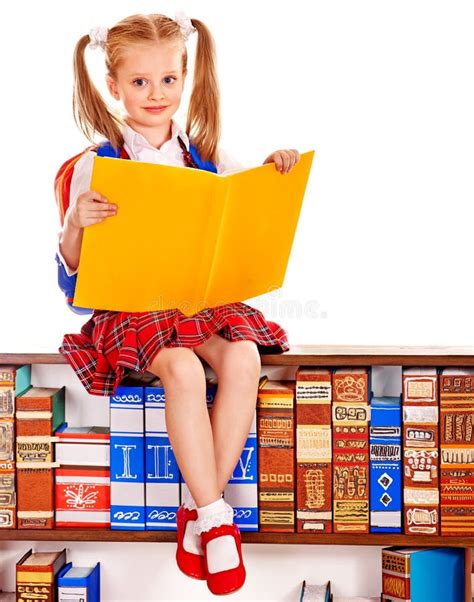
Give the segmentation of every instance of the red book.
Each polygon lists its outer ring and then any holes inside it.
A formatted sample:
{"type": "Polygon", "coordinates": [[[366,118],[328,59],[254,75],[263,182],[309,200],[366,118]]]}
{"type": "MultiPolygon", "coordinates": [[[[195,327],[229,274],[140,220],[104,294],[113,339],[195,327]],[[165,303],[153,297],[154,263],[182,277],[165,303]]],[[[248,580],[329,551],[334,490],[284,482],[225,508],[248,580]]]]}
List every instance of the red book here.
{"type": "Polygon", "coordinates": [[[47,602],[55,602],[57,598],[56,593],[56,576],[59,571],[66,563],[66,547],[62,551],[52,552],[39,552],[33,553],[32,548],[20,559],[16,565],[16,586],[17,600],[26,602],[39,600],[47,602]]]}
{"type": "Polygon", "coordinates": [[[297,498],[296,530],[300,533],[312,532],[325,533],[332,533],[332,472],[331,421],[332,377],[331,370],[326,368],[300,367],[296,373],[296,430],[297,498]]]}
{"type": "Polygon", "coordinates": [[[440,401],[441,421],[440,425],[441,483],[440,491],[441,499],[441,535],[474,536],[474,436],[473,432],[474,422],[474,368],[469,368],[444,368],[440,376],[440,401]]]}
{"type": "Polygon", "coordinates": [[[110,429],[106,427],[70,427],[65,424],[56,433],[56,462],[61,466],[55,469],[55,513],[56,527],[87,527],[110,528],[110,429]]]}
{"type": "Polygon", "coordinates": [[[294,382],[269,380],[258,391],[257,414],[257,428],[259,468],[259,523],[261,532],[294,532],[295,526],[294,477],[295,473],[294,448],[294,382]]]}
{"type": "Polygon", "coordinates": [[[333,372],[333,399],[332,406],[333,440],[333,530],[337,533],[369,533],[369,429],[370,407],[368,403],[370,396],[370,368],[339,368],[333,372]]]}

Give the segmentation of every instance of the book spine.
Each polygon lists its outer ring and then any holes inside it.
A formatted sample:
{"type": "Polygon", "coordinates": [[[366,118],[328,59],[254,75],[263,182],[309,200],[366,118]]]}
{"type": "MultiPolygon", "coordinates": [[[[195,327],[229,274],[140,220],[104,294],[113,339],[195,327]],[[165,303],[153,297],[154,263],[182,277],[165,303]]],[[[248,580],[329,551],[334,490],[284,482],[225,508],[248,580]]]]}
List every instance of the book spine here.
{"type": "Polygon", "coordinates": [[[258,531],[258,455],[256,425],[256,412],[255,412],[247,439],[238,462],[229,481],[224,490],[224,499],[234,508],[234,521],[241,531],[258,531]]]}
{"type": "Polygon", "coordinates": [[[0,528],[16,528],[16,515],[15,464],[15,442],[14,417],[2,417],[0,420],[0,528]]]}
{"type": "Polygon", "coordinates": [[[275,393],[270,394],[260,390],[258,395],[257,414],[258,449],[259,463],[259,523],[261,532],[294,532],[295,526],[295,500],[294,484],[295,472],[294,449],[294,395],[275,393]]]}
{"type": "MultiPolygon", "coordinates": [[[[17,398],[16,425],[16,457],[17,479],[17,523],[19,529],[54,529],[54,451],[52,439],[52,413],[47,411],[44,418],[38,418],[36,410],[31,412],[26,409],[25,402],[21,396],[17,398]]],[[[47,407],[51,400],[46,397],[36,401],[47,407]]]]}
{"type": "Polygon", "coordinates": [[[116,391],[114,396],[110,397],[110,468],[111,490],[111,529],[119,529],[145,530],[145,492],[144,469],[144,394],[143,387],[119,386],[116,391]]]}
{"type": "Polygon", "coordinates": [[[55,523],[57,528],[72,527],[91,527],[110,528],[110,470],[105,468],[80,467],[76,468],[56,468],[55,473],[55,523]]]}
{"type": "Polygon", "coordinates": [[[296,532],[301,533],[309,532],[332,533],[332,448],[331,425],[331,370],[313,373],[307,369],[303,371],[298,370],[296,376],[296,468],[297,472],[296,485],[296,532]]]}
{"type": "Polygon", "coordinates": [[[165,418],[165,392],[163,387],[145,387],[145,424],[146,512],[146,529],[157,530],[176,530],[177,526],[176,520],[177,512],[180,502],[180,475],[178,465],[171,446],[167,432],[165,418]]]}
{"type": "Polygon", "coordinates": [[[371,405],[371,424],[369,433],[370,451],[370,532],[381,532],[402,533],[402,488],[401,465],[401,406],[400,399],[380,398],[373,398],[371,405]]]}
{"type": "Polygon", "coordinates": [[[405,533],[412,535],[432,535],[439,534],[439,488],[438,409],[438,377],[436,373],[431,376],[424,374],[411,374],[408,370],[402,373],[403,438],[404,448],[403,456],[404,472],[404,517],[405,533]]]}
{"type": "Polygon", "coordinates": [[[382,587],[383,595],[389,597],[383,599],[391,599],[405,601],[410,601],[410,559],[409,555],[396,554],[389,549],[388,550],[382,549],[382,587]]]}
{"type": "Polygon", "coordinates": [[[441,535],[446,536],[464,536],[468,537],[474,535],[474,439],[473,435],[474,417],[473,409],[474,405],[474,375],[440,375],[440,400],[441,422],[440,428],[441,480],[441,535]]]}
{"type": "Polygon", "coordinates": [[[368,402],[369,372],[352,374],[348,371],[341,374],[333,374],[333,392],[337,395],[332,404],[333,434],[333,503],[334,511],[333,528],[335,533],[369,533],[369,464],[368,423],[370,415],[370,409],[368,402]],[[358,401],[349,401],[352,398],[358,401]]]}
{"type": "Polygon", "coordinates": [[[55,602],[55,590],[54,575],[51,569],[45,571],[43,567],[38,567],[32,570],[30,566],[28,572],[21,566],[17,566],[16,577],[16,590],[17,600],[26,602],[40,600],[47,602],[55,602]]]}

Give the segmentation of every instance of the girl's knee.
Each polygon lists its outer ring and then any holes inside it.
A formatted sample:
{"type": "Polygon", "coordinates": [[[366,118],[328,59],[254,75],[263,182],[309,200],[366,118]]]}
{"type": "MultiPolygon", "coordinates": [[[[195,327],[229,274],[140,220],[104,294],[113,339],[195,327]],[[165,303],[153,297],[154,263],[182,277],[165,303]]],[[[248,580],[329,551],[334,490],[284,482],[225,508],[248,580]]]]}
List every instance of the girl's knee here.
{"type": "Polygon", "coordinates": [[[246,341],[236,341],[231,344],[231,352],[228,354],[223,363],[223,370],[228,373],[231,372],[240,379],[245,378],[248,383],[259,379],[261,371],[261,360],[256,343],[252,341],[244,340],[246,341]]]}
{"type": "Polygon", "coordinates": [[[177,347],[175,348],[162,348],[156,355],[150,365],[148,370],[157,375],[162,381],[164,386],[171,384],[176,387],[179,386],[180,388],[193,387],[200,383],[205,386],[205,375],[204,368],[201,362],[194,352],[192,348],[177,347]]]}

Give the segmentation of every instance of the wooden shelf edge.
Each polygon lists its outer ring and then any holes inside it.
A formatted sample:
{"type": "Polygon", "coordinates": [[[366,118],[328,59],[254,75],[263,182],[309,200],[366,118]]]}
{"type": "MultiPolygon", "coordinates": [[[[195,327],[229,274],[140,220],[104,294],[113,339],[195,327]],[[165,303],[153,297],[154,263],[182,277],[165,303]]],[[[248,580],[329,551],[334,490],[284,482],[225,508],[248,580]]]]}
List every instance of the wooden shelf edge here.
{"type": "MultiPolygon", "coordinates": [[[[303,365],[339,366],[350,365],[355,366],[362,365],[395,365],[410,366],[422,364],[426,366],[474,366],[474,347],[426,346],[382,346],[360,345],[294,345],[288,352],[277,354],[261,354],[262,365],[294,366],[303,365]]],[[[67,364],[65,357],[59,353],[0,353],[0,364],[67,364]]]]}
{"type": "MultiPolygon", "coordinates": [[[[319,534],[277,533],[242,532],[242,543],[263,544],[298,544],[319,545],[396,546],[420,546],[437,547],[441,546],[456,547],[474,547],[474,537],[413,536],[398,534],[319,534]]],[[[0,541],[70,541],[113,542],[176,542],[176,531],[139,531],[96,529],[59,529],[45,530],[23,529],[0,529],[0,541]]]]}

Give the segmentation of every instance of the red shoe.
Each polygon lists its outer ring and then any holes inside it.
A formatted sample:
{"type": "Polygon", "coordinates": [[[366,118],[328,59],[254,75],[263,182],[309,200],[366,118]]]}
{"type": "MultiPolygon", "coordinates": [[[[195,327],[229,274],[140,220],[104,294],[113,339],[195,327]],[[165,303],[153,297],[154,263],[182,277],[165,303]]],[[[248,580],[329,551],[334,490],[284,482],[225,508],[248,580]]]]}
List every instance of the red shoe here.
{"type": "Polygon", "coordinates": [[[223,525],[213,528],[208,531],[201,533],[201,538],[204,555],[204,559],[207,576],[207,584],[210,591],[216,595],[228,594],[236,591],[242,587],[245,581],[246,573],[242,557],[240,532],[238,527],[235,523],[231,525],[223,525]],[[240,561],[237,567],[215,573],[209,573],[206,551],[207,545],[210,541],[224,535],[230,535],[234,537],[240,561]]]}
{"type": "Polygon", "coordinates": [[[198,520],[197,509],[190,510],[181,505],[177,512],[177,545],[176,558],[178,566],[183,573],[190,577],[202,580],[206,580],[206,572],[204,560],[204,556],[184,550],[183,542],[187,523],[190,520],[198,520]]]}

